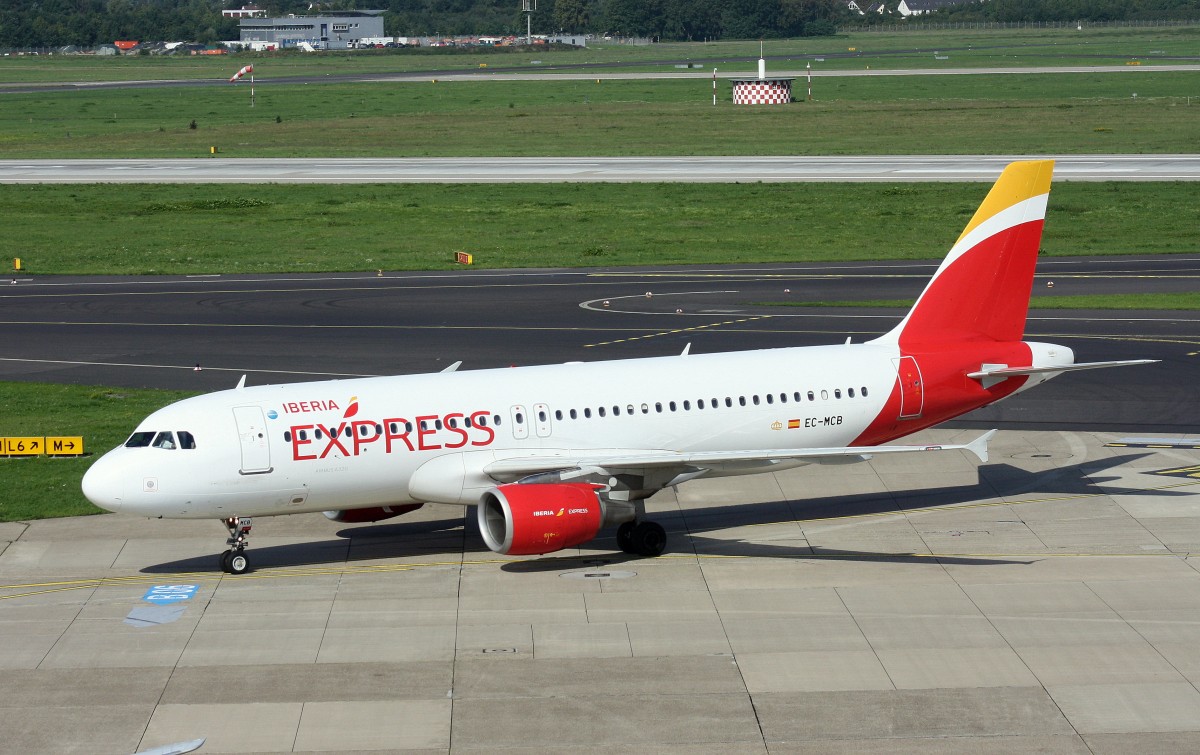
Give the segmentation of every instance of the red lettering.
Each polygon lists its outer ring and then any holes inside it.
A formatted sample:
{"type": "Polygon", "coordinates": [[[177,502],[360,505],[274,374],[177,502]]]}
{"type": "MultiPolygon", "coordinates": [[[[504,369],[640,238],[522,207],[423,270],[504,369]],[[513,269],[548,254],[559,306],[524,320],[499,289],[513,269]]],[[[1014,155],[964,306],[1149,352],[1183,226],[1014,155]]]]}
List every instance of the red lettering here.
{"type": "Polygon", "coordinates": [[[465,416],[460,413],[445,414],[444,423],[448,430],[461,436],[461,441],[454,443],[445,443],[446,449],[453,449],[460,448],[466,445],[469,439],[467,431],[459,426],[465,416]]]}
{"type": "Polygon", "coordinates": [[[335,401],[331,400],[325,402],[326,406],[324,408],[329,411],[336,410],[340,408],[335,401]]]}
{"type": "Polygon", "coordinates": [[[376,423],[372,421],[360,420],[352,423],[354,439],[353,447],[355,456],[359,456],[361,447],[369,443],[377,442],[381,436],[376,432],[375,425],[376,423]],[[370,434],[365,436],[360,429],[365,427],[370,429],[370,434]]]}
{"type": "Polygon", "coordinates": [[[486,439],[481,441],[471,441],[472,446],[485,446],[491,444],[495,438],[495,434],[490,426],[481,423],[480,418],[485,418],[485,420],[490,417],[490,412],[486,411],[476,411],[470,415],[472,422],[472,426],[482,431],[486,434],[486,439]]]}
{"type": "Polygon", "coordinates": [[[307,436],[307,431],[312,429],[311,425],[295,426],[291,427],[292,448],[293,452],[293,459],[297,461],[302,460],[310,460],[318,458],[315,454],[300,454],[300,446],[310,444],[311,440],[307,436]],[[300,432],[305,432],[305,437],[301,439],[300,432]]]}
{"type": "Polygon", "coordinates": [[[435,450],[443,447],[439,444],[426,444],[425,439],[427,435],[435,435],[434,422],[439,418],[435,415],[417,416],[415,420],[417,424],[418,446],[419,450],[435,450]]]}
{"type": "Polygon", "coordinates": [[[299,413],[299,408],[297,404],[293,402],[287,402],[283,404],[285,410],[289,413],[299,413]]]}
{"type": "Polygon", "coordinates": [[[385,442],[385,452],[390,454],[392,451],[392,442],[396,440],[401,440],[410,452],[415,450],[409,438],[409,433],[407,429],[408,421],[403,418],[390,418],[383,421],[385,432],[384,436],[385,442]],[[403,431],[398,433],[394,432],[393,428],[403,431]]]}
{"type": "Polygon", "coordinates": [[[335,446],[339,449],[344,456],[349,456],[350,454],[340,441],[339,436],[346,424],[342,422],[335,430],[318,424],[317,428],[324,431],[328,438],[328,444],[321,454],[319,458],[324,459],[335,446]]]}

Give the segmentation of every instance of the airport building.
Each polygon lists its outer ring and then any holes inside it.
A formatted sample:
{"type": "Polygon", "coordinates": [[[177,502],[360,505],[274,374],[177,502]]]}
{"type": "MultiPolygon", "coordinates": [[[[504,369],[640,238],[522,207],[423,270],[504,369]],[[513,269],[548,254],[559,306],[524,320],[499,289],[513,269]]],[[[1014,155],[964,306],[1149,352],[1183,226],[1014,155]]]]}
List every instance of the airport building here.
{"type": "Polygon", "coordinates": [[[384,33],[383,10],[347,10],[328,15],[279,17],[275,18],[243,18],[239,21],[240,41],[242,45],[261,49],[273,46],[278,48],[299,47],[316,49],[341,50],[357,46],[360,39],[371,37],[382,37],[384,33]]]}

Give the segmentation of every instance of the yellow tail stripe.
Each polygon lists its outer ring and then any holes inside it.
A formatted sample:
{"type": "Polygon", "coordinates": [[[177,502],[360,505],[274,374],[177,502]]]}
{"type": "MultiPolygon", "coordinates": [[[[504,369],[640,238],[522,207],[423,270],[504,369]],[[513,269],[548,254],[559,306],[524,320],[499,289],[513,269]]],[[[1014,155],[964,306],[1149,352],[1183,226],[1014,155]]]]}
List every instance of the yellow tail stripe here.
{"type": "Polygon", "coordinates": [[[1054,164],[1053,160],[1013,162],[1003,172],[960,236],[960,240],[982,223],[999,213],[1025,200],[1047,193],[1050,187],[1054,164]]]}

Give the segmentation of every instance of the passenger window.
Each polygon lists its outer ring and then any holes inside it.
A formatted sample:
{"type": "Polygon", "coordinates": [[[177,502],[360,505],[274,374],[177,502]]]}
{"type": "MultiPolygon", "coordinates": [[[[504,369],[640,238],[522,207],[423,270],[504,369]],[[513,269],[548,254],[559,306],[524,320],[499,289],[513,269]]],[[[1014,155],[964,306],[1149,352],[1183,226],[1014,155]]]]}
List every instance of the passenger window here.
{"type": "Polygon", "coordinates": [[[411,433],[413,430],[413,425],[410,421],[405,421],[405,431],[411,433]]]}
{"type": "Polygon", "coordinates": [[[808,391],[807,393],[807,397],[810,402],[815,400],[815,395],[813,391],[808,391]]]}
{"type": "Polygon", "coordinates": [[[855,391],[853,388],[849,388],[847,392],[848,397],[850,398],[854,398],[855,396],[855,391]]]}
{"type": "Polygon", "coordinates": [[[194,436],[188,431],[177,431],[177,435],[179,442],[179,448],[186,450],[194,450],[196,447],[194,436]]]}
{"type": "Polygon", "coordinates": [[[865,387],[861,387],[861,396],[866,397],[868,396],[868,392],[867,387],[863,386],[865,387]]]}
{"type": "Polygon", "coordinates": [[[697,402],[697,409],[703,410],[705,407],[705,403],[703,399],[699,399],[697,402]]]}
{"type": "Polygon", "coordinates": [[[618,406],[613,406],[613,416],[619,416],[621,412],[620,411],[620,407],[618,406]]]}
{"type": "Polygon", "coordinates": [[[829,396],[829,395],[828,391],[823,389],[820,393],[822,400],[828,400],[829,396]]]}
{"type": "Polygon", "coordinates": [[[591,418],[591,410],[590,408],[586,408],[582,411],[584,412],[584,417],[587,418],[591,418]]]}
{"type": "Polygon", "coordinates": [[[576,409],[572,409],[569,411],[569,415],[572,420],[577,419],[577,411],[576,409]]]}
{"type": "Polygon", "coordinates": [[[515,422],[518,424],[523,424],[524,420],[522,413],[519,412],[515,414],[515,422]]]}
{"type": "Polygon", "coordinates": [[[289,431],[285,431],[283,435],[285,442],[291,442],[291,432],[289,431]]]}
{"type": "Polygon", "coordinates": [[[668,405],[671,412],[673,412],[677,410],[676,402],[672,401],[670,401],[668,405]]]}
{"type": "Polygon", "coordinates": [[[547,416],[544,410],[539,410],[538,415],[538,422],[546,422],[547,416]]]}
{"type": "Polygon", "coordinates": [[[635,407],[631,404],[627,406],[627,413],[632,416],[635,412],[635,407]]]}
{"type": "Polygon", "coordinates": [[[779,395],[780,403],[787,403],[788,399],[787,395],[786,393],[782,393],[780,394],[779,395]]]}
{"type": "Polygon", "coordinates": [[[641,410],[643,414],[648,414],[649,410],[649,408],[648,404],[644,403],[641,406],[641,410]]]}
{"type": "Polygon", "coordinates": [[[563,412],[560,410],[555,410],[555,419],[559,421],[563,420],[563,412]]]}
{"type": "Polygon", "coordinates": [[[774,402],[774,398],[773,394],[767,394],[766,396],[766,400],[768,404],[773,404],[774,402]]]}
{"type": "Polygon", "coordinates": [[[731,397],[726,397],[725,399],[725,403],[726,407],[732,407],[732,401],[731,397]]]}
{"type": "MultiPolygon", "coordinates": [[[[314,437],[319,440],[323,438],[322,430],[318,428],[314,432],[314,437]]],[[[301,430],[301,440],[307,439],[305,437],[305,432],[301,430]]]]}
{"type": "Polygon", "coordinates": [[[760,404],[759,396],[755,394],[752,398],[753,404],[757,406],[758,405],[760,404]]]}
{"type": "Polygon", "coordinates": [[[502,418],[498,415],[493,415],[493,425],[499,427],[502,423],[502,418]]]}
{"type": "Polygon", "coordinates": [[[793,395],[794,401],[798,403],[802,401],[802,396],[800,392],[796,391],[793,395]]]}
{"type": "Polygon", "coordinates": [[[158,433],[155,437],[152,444],[153,447],[168,450],[174,450],[176,445],[173,433],[166,431],[158,433]]]}
{"type": "Polygon", "coordinates": [[[686,411],[690,410],[691,406],[690,401],[686,400],[684,401],[683,402],[683,409],[686,411]]]}
{"type": "Polygon", "coordinates": [[[606,416],[606,411],[605,407],[602,406],[598,408],[598,413],[599,417],[603,417],[602,418],[606,416]]]}
{"type": "Polygon", "coordinates": [[[124,445],[131,448],[148,447],[155,436],[155,432],[151,431],[134,432],[129,438],[124,445]]]}
{"type": "Polygon", "coordinates": [[[346,425],[344,433],[345,437],[351,438],[353,431],[351,425],[346,425]]]}
{"type": "Polygon", "coordinates": [[[747,405],[745,396],[739,396],[739,405],[743,407],[747,405]]]}
{"type": "Polygon", "coordinates": [[[661,402],[656,402],[655,407],[656,412],[661,413],[662,413],[663,410],[663,406],[661,402]]]}
{"type": "MultiPolygon", "coordinates": [[[[298,436],[301,441],[307,441],[307,431],[305,430],[298,431],[298,436]]],[[[318,439],[321,438],[319,429],[315,434],[318,439]]]]}
{"type": "Polygon", "coordinates": [[[437,430],[442,430],[443,428],[443,424],[441,419],[436,419],[434,423],[436,431],[437,430]]]}

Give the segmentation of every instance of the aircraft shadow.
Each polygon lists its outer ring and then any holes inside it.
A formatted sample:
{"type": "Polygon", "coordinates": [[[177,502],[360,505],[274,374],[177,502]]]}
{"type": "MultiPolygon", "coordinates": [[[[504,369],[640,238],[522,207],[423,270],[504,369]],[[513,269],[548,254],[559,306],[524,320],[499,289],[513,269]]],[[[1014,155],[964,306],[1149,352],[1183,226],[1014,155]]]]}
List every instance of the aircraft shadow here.
{"type": "MultiPolygon", "coordinates": [[[[668,552],[775,558],[832,558],[905,563],[958,563],[965,564],[1032,563],[1037,557],[1026,560],[950,557],[832,549],[804,544],[764,543],[703,536],[733,528],[792,522],[799,523],[876,515],[953,506],[1028,495],[1092,495],[1190,496],[1187,491],[1102,487],[1097,484],[1117,478],[1094,476],[1149,453],[1088,461],[1035,473],[1005,463],[980,466],[978,482],[970,485],[824,497],[820,498],[711,506],[652,514],[670,533],[668,552]]],[[[466,552],[468,558],[491,556],[482,542],[473,515],[428,521],[384,523],[341,528],[332,539],[256,547],[252,538],[249,553],[255,568],[309,566],[428,557],[432,560],[466,552]]],[[[607,528],[590,544],[597,549],[612,548],[612,553],[551,555],[541,558],[506,563],[500,568],[514,572],[535,572],[597,566],[612,566],[643,559],[619,552],[615,542],[615,528],[607,528]]],[[[169,573],[218,570],[217,555],[223,548],[219,530],[214,530],[214,552],[144,567],[142,573],[169,573]]]]}

